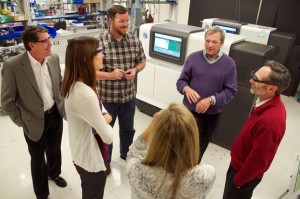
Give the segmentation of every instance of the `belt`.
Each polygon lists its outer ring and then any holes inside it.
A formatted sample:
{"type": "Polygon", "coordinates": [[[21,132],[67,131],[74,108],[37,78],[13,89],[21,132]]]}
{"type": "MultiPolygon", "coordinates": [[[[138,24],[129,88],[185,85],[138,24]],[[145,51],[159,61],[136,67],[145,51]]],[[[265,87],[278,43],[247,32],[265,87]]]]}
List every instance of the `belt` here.
{"type": "Polygon", "coordinates": [[[43,113],[47,114],[51,114],[55,109],[55,105],[54,105],[43,113]]]}

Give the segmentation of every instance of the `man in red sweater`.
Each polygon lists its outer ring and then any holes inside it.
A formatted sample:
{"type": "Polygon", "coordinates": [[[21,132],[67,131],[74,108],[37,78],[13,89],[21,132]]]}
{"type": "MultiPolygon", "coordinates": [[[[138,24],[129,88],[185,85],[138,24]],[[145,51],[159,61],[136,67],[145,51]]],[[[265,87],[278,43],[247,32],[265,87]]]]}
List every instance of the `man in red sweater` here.
{"type": "Polygon", "coordinates": [[[276,153],[278,147],[284,135],[286,127],[286,111],[283,102],[281,101],[280,94],[288,87],[291,80],[290,74],[287,68],[275,61],[267,61],[264,66],[257,71],[252,72],[252,78],[250,82],[252,85],[250,90],[252,94],[258,96],[255,107],[251,113],[233,144],[231,150],[231,162],[227,173],[223,199],[250,199],[255,188],[260,182],[264,174],[269,168],[276,153]]]}

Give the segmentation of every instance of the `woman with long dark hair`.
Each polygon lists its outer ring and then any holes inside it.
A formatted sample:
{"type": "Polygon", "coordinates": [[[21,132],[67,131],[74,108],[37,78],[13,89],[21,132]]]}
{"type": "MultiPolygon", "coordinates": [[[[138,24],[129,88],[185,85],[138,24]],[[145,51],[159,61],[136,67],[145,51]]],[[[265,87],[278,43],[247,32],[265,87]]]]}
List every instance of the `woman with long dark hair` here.
{"type": "Polygon", "coordinates": [[[103,198],[104,189],[106,180],[106,170],[105,163],[108,156],[108,144],[112,143],[113,137],[113,132],[109,123],[112,118],[105,110],[99,98],[96,88],[96,83],[95,72],[103,68],[102,61],[104,56],[99,48],[99,41],[91,37],[79,37],[68,40],[64,78],[62,88],[62,93],[65,98],[65,106],[68,122],[69,136],[69,140],[72,157],[75,167],[81,178],[82,194],[82,199],[103,198]]]}

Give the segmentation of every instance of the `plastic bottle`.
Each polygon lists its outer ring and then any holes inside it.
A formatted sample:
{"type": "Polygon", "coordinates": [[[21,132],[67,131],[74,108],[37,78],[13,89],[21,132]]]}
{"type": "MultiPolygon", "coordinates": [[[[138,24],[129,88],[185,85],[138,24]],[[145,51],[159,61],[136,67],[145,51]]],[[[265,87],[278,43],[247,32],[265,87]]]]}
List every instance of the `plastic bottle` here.
{"type": "Polygon", "coordinates": [[[30,8],[31,12],[31,15],[32,19],[35,19],[36,16],[35,15],[34,8],[32,7],[30,8]]]}
{"type": "Polygon", "coordinates": [[[101,23],[101,16],[97,16],[96,19],[97,22],[100,23],[101,23]]]}

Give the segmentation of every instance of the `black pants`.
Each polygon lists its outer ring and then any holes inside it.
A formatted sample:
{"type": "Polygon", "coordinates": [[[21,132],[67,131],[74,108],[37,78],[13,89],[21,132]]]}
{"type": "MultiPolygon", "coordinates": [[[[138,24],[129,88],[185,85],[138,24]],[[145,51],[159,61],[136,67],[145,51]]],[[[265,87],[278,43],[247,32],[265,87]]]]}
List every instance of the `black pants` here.
{"type": "Polygon", "coordinates": [[[26,141],[28,145],[28,149],[31,157],[31,171],[34,191],[38,199],[48,198],[49,193],[48,180],[48,176],[54,179],[58,177],[61,173],[61,144],[63,124],[62,118],[57,110],[56,106],[55,104],[55,108],[50,114],[45,114],[45,118],[44,129],[43,134],[39,141],[35,142],[33,141],[24,133],[26,141]]]}
{"type": "Polygon", "coordinates": [[[200,151],[199,164],[201,160],[203,156],[203,155],[207,148],[214,131],[216,128],[218,124],[220,114],[209,115],[207,114],[199,114],[195,112],[192,112],[196,120],[199,132],[199,137],[200,143],[199,141],[200,147],[200,151]]]}
{"type": "Polygon", "coordinates": [[[80,168],[79,170],[76,166],[76,169],[79,174],[81,179],[82,193],[82,199],[102,199],[104,194],[104,190],[106,182],[107,175],[105,171],[96,172],[96,173],[89,172],[83,171],[80,168]]]}
{"type": "Polygon", "coordinates": [[[263,178],[255,179],[247,183],[238,189],[236,185],[234,183],[234,176],[239,172],[236,170],[230,165],[228,170],[227,172],[225,186],[223,195],[223,199],[251,199],[253,192],[253,191],[258,184],[259,184],[262,179],[263,178]]]}

